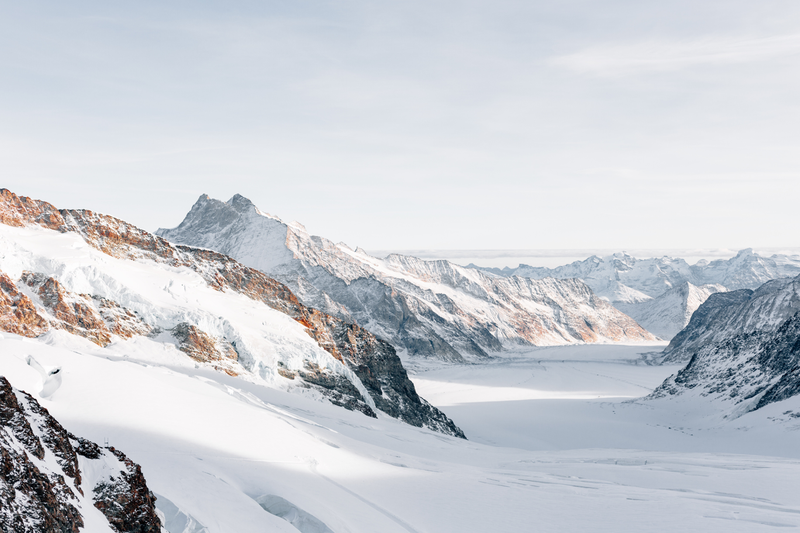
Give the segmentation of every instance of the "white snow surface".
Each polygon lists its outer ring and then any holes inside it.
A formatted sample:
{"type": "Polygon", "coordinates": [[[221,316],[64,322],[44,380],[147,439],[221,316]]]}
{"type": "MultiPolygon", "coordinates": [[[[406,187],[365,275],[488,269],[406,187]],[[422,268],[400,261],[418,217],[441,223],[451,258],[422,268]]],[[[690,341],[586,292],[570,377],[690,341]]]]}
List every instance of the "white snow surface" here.
{"type": "Polygon", "coordinates": [[[659,351],[662,346],[587,345],[520,350],[490,364],[439,366],[412,376],[421,394],[450,415],[471,440],[466,441],[406,425],[379,413],[377,420],[296,394],[195,366],[181,365],[157,343],[144,339],[101,348],[63,332],[54,332],[41,339],[27,339],[6,333],[0,341],[0,371],[14,386],[39,396],[43,375],[26,361],[31,355],[43,369],[61,368],[62,385],[40,403],[72,432],[100,443],[107,439],[141,466],[150,488],[163,498],[159,509],[169,512],[176,529],[191,522],[209,533],[297,532],[296,524],[339,533],[406,532],[631,532],[652,531],[757,532],[800,526],[800,418],[800,399],[794,398],[732,420],[722,419],[710,404],[638,400],[680,367],[650,366],[643,350],[659,351]]]}
{"type": "MultiPolygon", "coordinates": [[[[275,387],[292,388],[299,393],[311,393],[277,374],[278,362],[289,370],[301,370],[307,361],[345,376],[357,387],[372,408],[374,403],[361,382],[350,370],[324,350],[307,333],[303,326],[288,316],[236,292],[214,290],[199,274],[186,267],[178,268],[144,259],[135,261],[115,258],[87,245],[76,233],[61,233],[35,226],[18,228],[0,224],[0,270],[17,280],[25,270],[42,273],[57,279],[68,291],[101,296],[128,308],[149,325],[166,331],[183,322],[196,326],[209,335],[225,338],[236,343],[240,366],[253,378],[275,387]]],[[[171,336],[165,333],[153,340],[139,337],[124,341],[118,338],[108,347],[111,352],[143,351],[163,362],[193,366],[195,362],[177,349],[171,336]]],[[[66,337],[69,343],[88,350],[95,346],[87,340],[54,331],[46,335],[45,339],[66,337]]]]}

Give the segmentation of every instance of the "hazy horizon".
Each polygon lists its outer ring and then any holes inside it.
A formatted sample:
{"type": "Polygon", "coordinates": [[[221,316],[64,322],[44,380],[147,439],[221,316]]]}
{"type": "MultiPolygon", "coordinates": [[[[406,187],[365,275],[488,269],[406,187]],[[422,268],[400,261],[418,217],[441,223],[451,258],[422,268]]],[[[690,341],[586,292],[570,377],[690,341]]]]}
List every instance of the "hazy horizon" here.
{"type": "MultiPolygon", "coordinates": [[[[368,254],[382,258],[393,253],[412,256],[427,260],[444,259],[466,267],[471,263],[481,267],[499,268],[508,267],[513,268],[523,264],[531,266],[552,268],[583,260],[594,255],[602,257],[621,252],[625,252],[638,259],[642,259],[667,256],[686,260],[688,264],[695,264],[701,260],[729,259],[735,256],[739,250],[721,249],[565,249],[526,250],[522,249],[506,250],[365,250],[368,254]]],[[[765,247],[751,247],[756,254],[769,257],[774,254],[793,255],[800,255],[800,247],[769,248],[765,247]]]]}
{"type": "Polygon", "coordinates": [[[781,247],[794,244],[800,181],[800,4],[784,0],[754,3],[608,0],[592,3],[502,1],[498,2],[308,3],[151,2],[113,3],[84,0],[68,4],[40,1],[7,4],[0,25],[0,155],[4,187],[57,205],[106,212],[150,230],[177,225],[201,192],[225,200],[240,192],[266,211],[305,224],[311,232],[373,249],[600,248],[604,249],[781,247]]]}

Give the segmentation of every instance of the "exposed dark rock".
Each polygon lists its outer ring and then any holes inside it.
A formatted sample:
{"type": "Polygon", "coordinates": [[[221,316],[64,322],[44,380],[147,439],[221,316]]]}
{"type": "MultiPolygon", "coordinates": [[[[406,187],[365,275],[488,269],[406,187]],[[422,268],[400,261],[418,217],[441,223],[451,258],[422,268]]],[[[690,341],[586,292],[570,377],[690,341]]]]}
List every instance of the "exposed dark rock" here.
{"type": "Polygon", "coordinates": [[[121,533],[161,533],[161,524],[155,512],[154,498],[147,487],[140,467],[113,448],[106,450],[87,440],[75,436],[67,431],[30,394],[14,389],[4,377],[0,376],[0,446],[0,531],[19,533],[78,533],[84,522],[78,510],[80,499],[91,498],[91,502],[104,513],[113,529],[121,533]],[[124,469],[99,482],[95,487],[86,487],[80,471],[78,454],[91,461],[104,461],[107,470],[113,470],[118,461],[124,463],[124,469]],[[58,468],[44,460],[47,454],[54,454],[58,468]],[[112,461],[107,460],[112,454],[117,457],[112,461]]]}
{"type": "Polygon", "coordinates": [[[353,383],[341,375],[327,371],[310,362],[306,362],[305,370],[296,372],[300,377],[319,391],[332,403],[350,410],[359,411],[373,418],[378,418],[373,410],[365,401],[363,396],[353,383]]]}
{"type": "Polygon", "coordinates": [[[725,292],[720,292],[713,294],[693,313],[688,325],[675,336],[664,351],[665,357],[664,363],[669,364],[690,359],[692,350],[703,345],[707,337],[713,335],[716,326],[725,322],[729,315],[735,311],[737,305],[747,302],[751,297],[754,291],[747,289],[742,289],[737,291],[725,292]]]}
{"type": "Polygon", "coordinates": [[[427,427],[434,430],[462,438],[466,438],[463,432],[446,416],[419,396],[393,346],[382,340],[377,338],[361,327],[329,316],[328,320],[336,343],[348,365],[360,379],[369,392],[378,409],[417,427],[427,427]]]}
{"type": "Polygon", "coordinates": [[[196,361],[213,364],[214,368],[234,376],[238,374],[233,365],[223,363],[230,363],[238,360],[238,354],[233,345],[223,338],[214,338],[197,327],[183,321],[174,327],[170,331],[179,343],[178,348],[196,361]]]}
{"type": "Polygon", "coordinates": [[[692,390],[706,397],[738,405],[744,402],[745,410],[754,410],[800,394],[800,308],[798,296],[800,277],[793,279],[771,281],[755,291],[744,290],[712,295],[695,313],[686,329],[669,344],[667,361],[689,357],[688,364],[654,391],[651,397],[682,394],[692,390]]]}
{"type": "Polygon", "coordinates": [[[97,484],[92,490],[94,495],[95,505],[106,517],[114,529],[121,533],[161,533],[161,524],[155,512],[155,497],[147,486],[140,466],[129,459],[120,451],[112,447],[108,449],[125,465],[125,470],[97,484]]]}
{"type": "MultiPolygon", "coordinates": [[[[0,431],[0,529],[5,532],[26,533],[77,533],[84,523],[76,507],[77,498],[65,482],[64,476],[60,473],[43,471],[28,454],[39,460],[38,464],[42,465],[46,450],[30,425],[31,418],[40,423],[23,405],[29,406],[28,396],[18,398],[16,392],[5,378],[0,375],[0,423],[5,431],[0,431]]],[[[54,439],[47,439],[52,444],[54,439]]]]}

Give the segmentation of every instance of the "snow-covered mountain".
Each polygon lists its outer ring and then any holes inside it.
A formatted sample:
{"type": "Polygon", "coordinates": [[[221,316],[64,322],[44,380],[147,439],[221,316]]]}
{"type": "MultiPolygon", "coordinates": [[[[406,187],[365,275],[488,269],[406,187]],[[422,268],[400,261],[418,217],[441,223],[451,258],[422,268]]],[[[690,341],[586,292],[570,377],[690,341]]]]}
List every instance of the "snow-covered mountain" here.
{"type": "Polygon", "coordinates": [[[729,415],[738,415],[800,394],[800,281],[800,276],[769,281],[754,291],[747,289],[711,295],[694,314],[688,326],[675,337],[665,351],[664,365],[689,361],[682,370],[668,379],[653,393],[651,397],[686,396],[697,397],[697,403],[715,402],[729,415]]]}
{"type": "Polygon", "coordinates": [[[800,276],[793,278],[782,278],[767,282],[754,291],[749,289],[713,294],[695,312],[686,328],[676,335],[664,351],[666,363],[686,362],[699,353],[713,350],[714,346],[731,343],[731,339],[739,335],[747,335],[758,332],[769,333],[776,331],[785,321],[800,311],[800,276]]]}
{"type": "MultiPolygon", "coordinates": [[[[148,488],[140,467],[115,448],[103,448],[92,442],[70,433],[31,395],[13,388],[5,377],[0,376],[0,456],[3,462],[0,471],[0,528],[3,532],[26,533],[62,532],[77,533],[82,530],[94,533],[118,533],[123,532],[162,533],[161,522],[156,510],[155,498],[148,488]]],[[[29,364],[38,366],[35,359],[29,358],[29,364]]]]}
{"type": "Polygon", "coordinates": [[[724,290],[755,289],[771,279],[797,276],[800,272],[800,256],[774,255],[770,257],[763,257],[746,248],[728,260],[702,261],[690,266],[684,259],[669,257],[638,259],[623,252],[604,257],[592,256],[585,260],[554,268],[536,267],[521,264],[517,268],[483,269],[502,276],[521,276],[536,279],[551,277],[560,279],[577,278],[587,283],[595,293],[608,300],[616,307],[629,315],[650,331],[665,339],[670,339],[687,324],[692,313],[710,294],[724,290]]]}
{"type": "Polygon", "coordinates": [[[443,261],[427,261],[400,255],[377,259],[361,251],[310,234],[298,223],[287,223],[261,211],[247,199],[238,194],[225,203],[202,194],[177,229],[160,229],[157,234],[172,242],[210,249],[226,254],[287,284],[305,304],[359,325],[392,343],[408,355],[459,361],[481,358],[510,344],[528,344],[541,345],[586,342],[653,340],[653,336],[628,317],[598,297],[581,281],[498,276],[443,261]]]}
{"type": "Polygon", "coordinates": [[[669,289],[657,297],[643,301],[631,303],[623,302],[615,302],[614,306],[635,319],[642,327],[664,339],[671,339],[687,325],[692,315],[701,304],[712,294],[727,290],[722,285],[710,284],[697,287],[689,282],[685,282],[669,289]]]}
{"type": "Polygon", "coordinates": [[[302,305],[286,286],[219,253],[176,245],[115,218],[82,210],[58,210],[46,202],[19,197],[3,188],[0,192],[0,330],[34,338],[59,329],[104,347],[128,343],[149,345],[164,360],[192,358],[196,365],[285,389],[326,398],[329,402],[375,417],[378,410],[416,426],[464,437],[462,433],[447,417],[418,396],[393,347],[362,328],[302,305]]]}

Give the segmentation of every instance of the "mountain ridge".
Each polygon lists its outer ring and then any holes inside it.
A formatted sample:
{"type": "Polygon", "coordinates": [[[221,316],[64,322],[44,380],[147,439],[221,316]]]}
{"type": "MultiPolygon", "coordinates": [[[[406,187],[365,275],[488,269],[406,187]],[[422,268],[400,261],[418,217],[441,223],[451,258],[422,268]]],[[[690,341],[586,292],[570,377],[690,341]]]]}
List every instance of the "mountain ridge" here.
{"type": "Polygon", "coordinates": [[[648,329],[668,341],[687,325],[693,311],[712,293],[724,290],[755,289],[771,279],[797,276],[800,272],[800,257],[776,254],[770,257],[763,257],[748,248],[739,251],[733,258],[702,261],[690,266],[684,259],[665,256],[646,259],[638,259],[624,252],[602,257],[595,255],[583,260],[553,268],[531,266],[522,264],[515,268],[482,268],[496,275],[506,277],[515,275],[537,279],[548,277],[582,279],[595,292],[647,328],[648,324],[658,330],[648,329]],[[676,297],[675,289],[688,284],[697,289],[684,292],[682,299],[676,297]],[[659,314],[668,319],[669,325],[659,324],[656,319],[659,314]],[[661,302],[652,302],[660,298],[661,302]],[[677,320],[682,314],[683,320],[677,320]]]}
{"type": "Polygon", "coordinates": [[[631,319],[599,299],[581,281],[533,280],[522,278],[506,279],[455,265],[447,261],[427,261],[395,254],[379,259],[320,237],[309,235],[301,225],[293,226],[261,211],[252,202],[237,194],[225,203],[202,194],[178,227],[171,229],[160,229],[155,233],[173,242],[217,250],[284,282],[307,304],[344,319],[358,323],[396,346],[409,356],[432,357],[443,361],[461,362],[485,358],[510,343],[535,344],[560,344],[620,340],[651,340],[655,339],[631,319]]]}
{"type": "MultiPolygon", "coordinates": [[[[111,332],[121,317],[136,317],[150,329],[150,338],[172,342],[197,361],[227,373],[257,376],[285,386],[293,380],[317,391],[333,403],[375,417],[375,408],[418,427],[423,426],[463,438],[463,433],[445,415],[418,396],[393,347],[362,328],[303,305],[285,285],[218,252],[171,244],[163,239],[113,217],[86,210],[58,210],[49,203],[18,196],[5,189],[0,190],[0,236],[10,253],[0,261],[18,272],[13,276],[6,270],[0,280],[0,326],[31,337],[53,329],[65,329],[104,347],[112,339],[111,332]],[[120,261],[121,269],[134,269],[123,282],[102,257],[81,252],[72,244],[42,231],[64,236],[77,236],[92,249],[120,261]],[[227,302],[233,298],[247,298],[247,305],[214,309],[210,302],[227,302]],[[103,317],[103,299],[113,302],[113,317],[103,317]],[[206,304],[200,304],[200,292],[193,296],[186,289],[188,283],[194,291],[203,290],[206,304]],[[2,228],[32,228],[24,236],[2,228]],[[67,287],[42,294],[41,287],[67,287]],[[163,287],[141,276],[165,280],[163,287]],[[265,314],[261,322],[262,309],[270,309],[280,315],[265,314]],[[70,252],[78,256],[69,264],[65,258],[70,252]],[[24,280],[33,278],[37,293],[24,280]],[[60,250],[61,257],[51,257],[52,250],[60,250]],[[224,311],[237,319],[219,316],[224,311]],[[160,298],[162,303],[155,306],[153,298],[160,298]]],[[[133,331],[128,337],[143,336],[144,331],[133,331]]],[[[118,329],[116,338],[127,336],[118,329]]]]}

